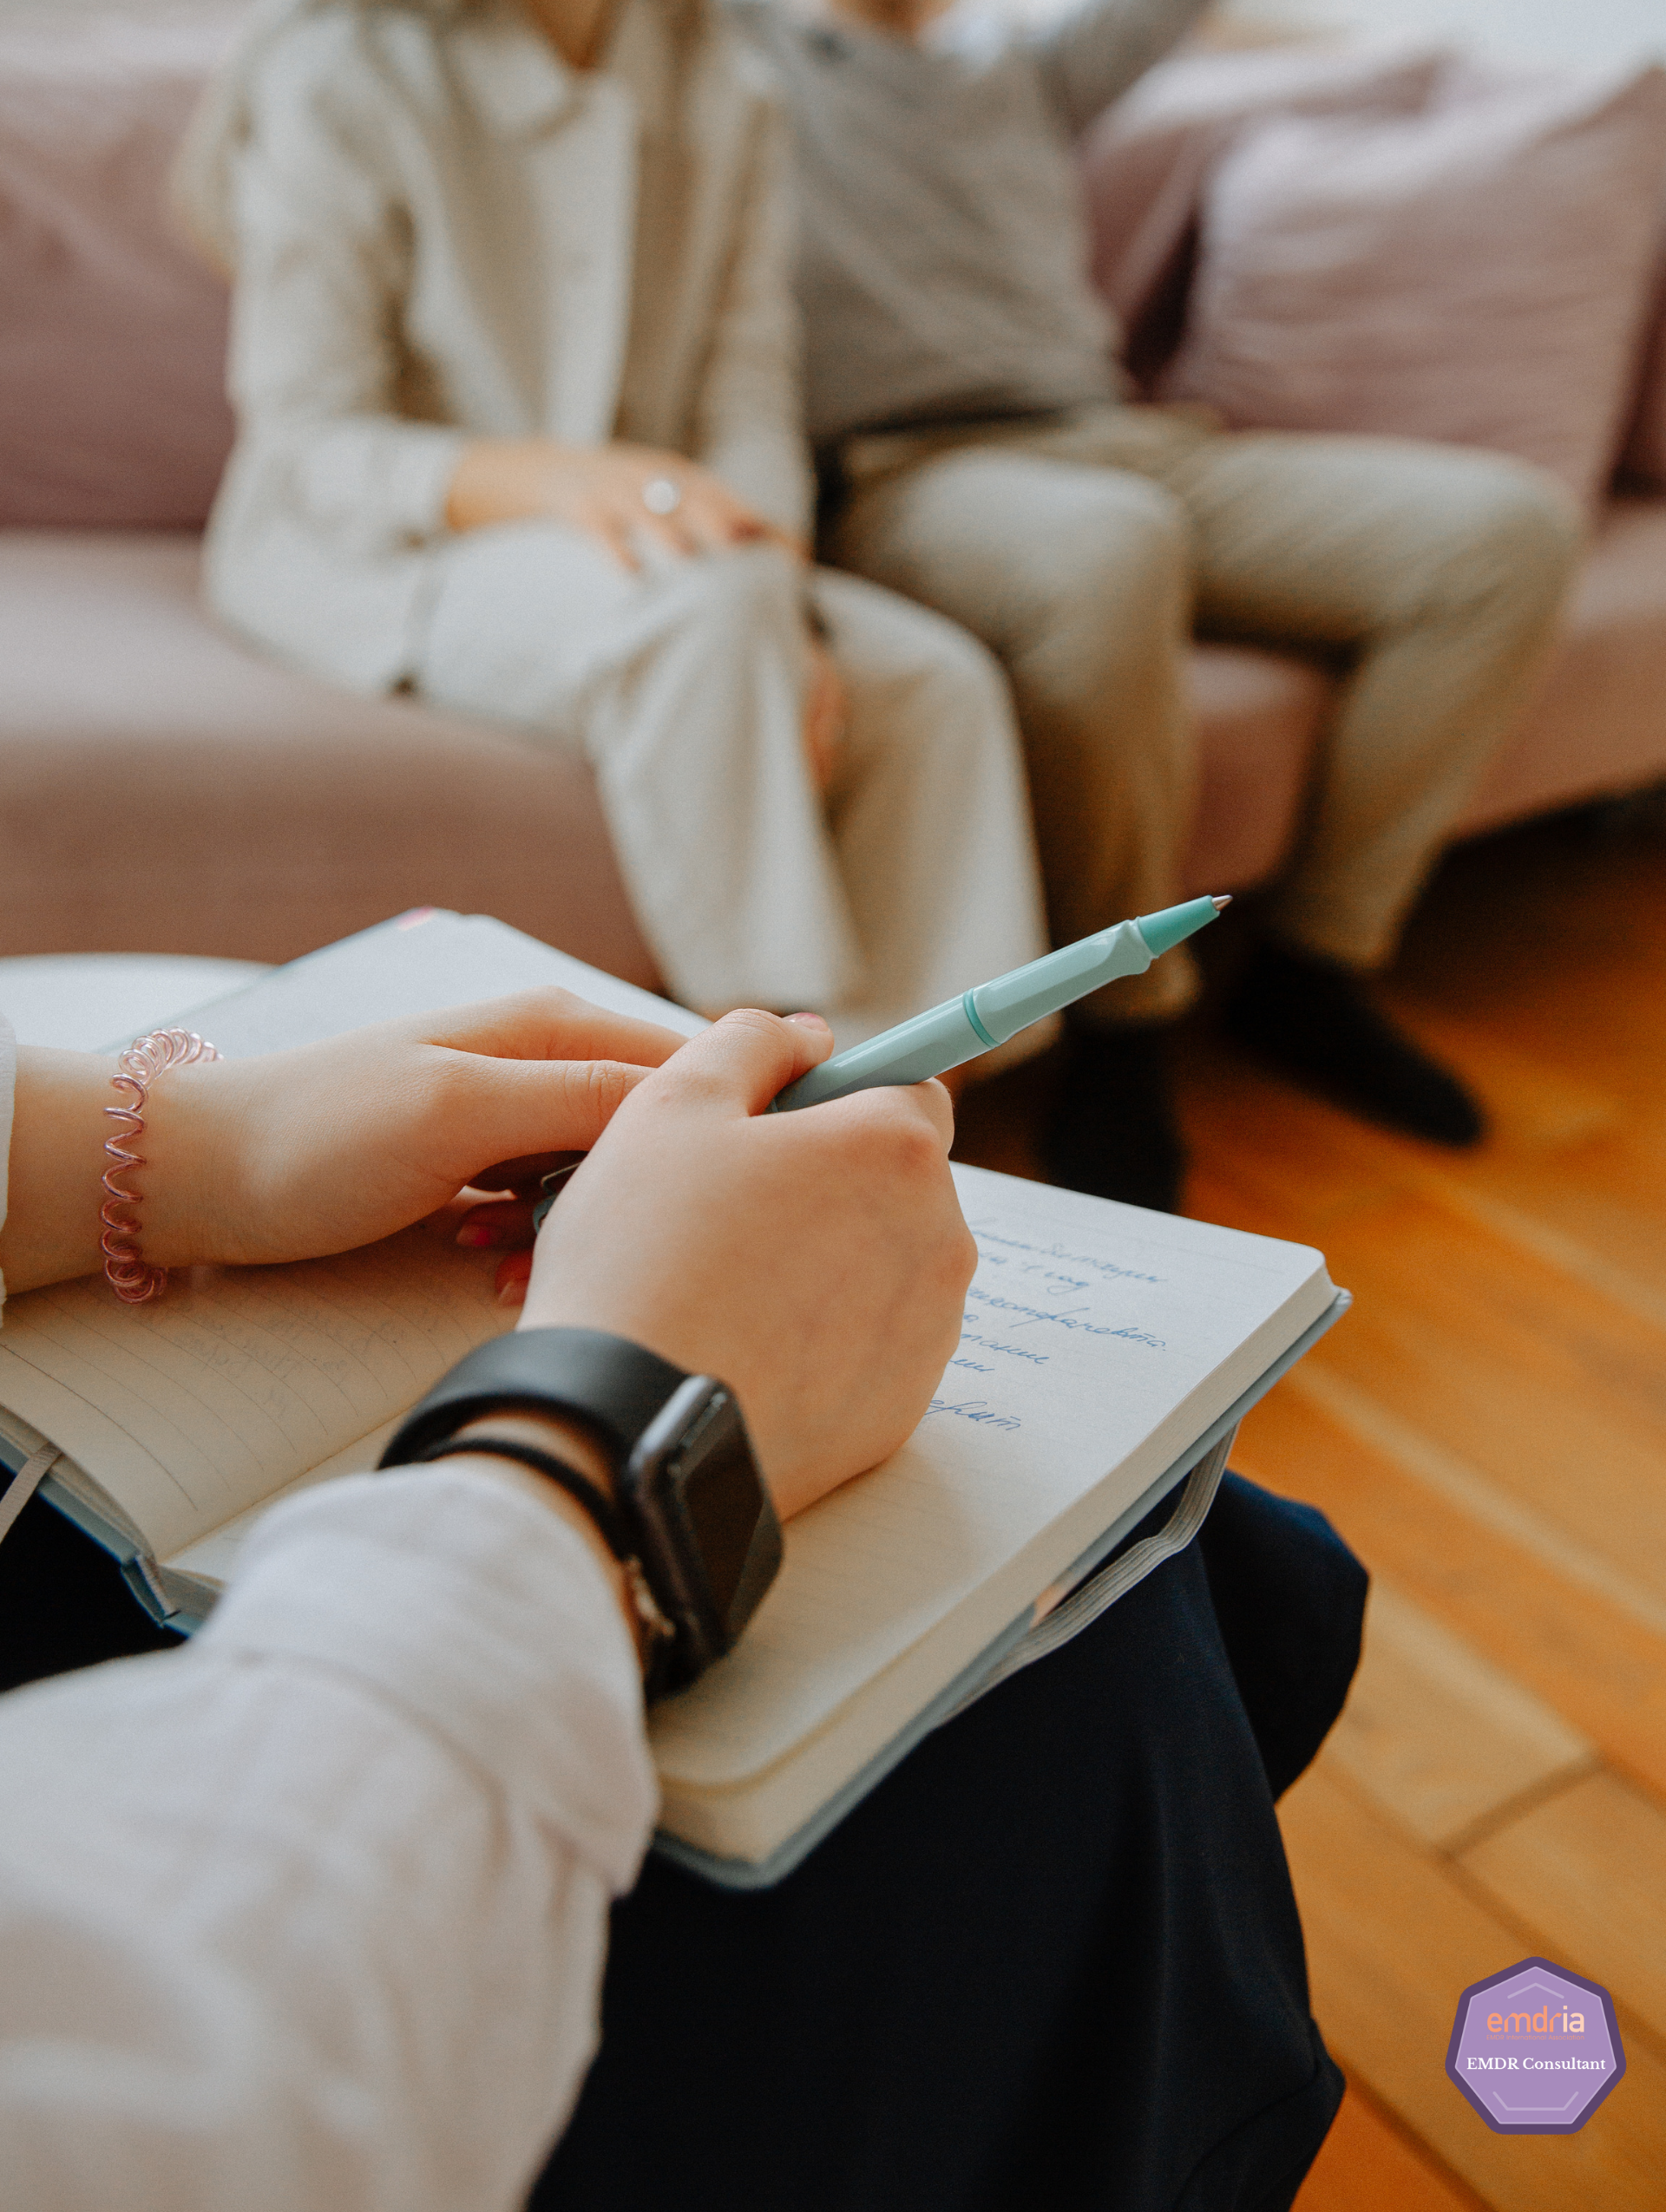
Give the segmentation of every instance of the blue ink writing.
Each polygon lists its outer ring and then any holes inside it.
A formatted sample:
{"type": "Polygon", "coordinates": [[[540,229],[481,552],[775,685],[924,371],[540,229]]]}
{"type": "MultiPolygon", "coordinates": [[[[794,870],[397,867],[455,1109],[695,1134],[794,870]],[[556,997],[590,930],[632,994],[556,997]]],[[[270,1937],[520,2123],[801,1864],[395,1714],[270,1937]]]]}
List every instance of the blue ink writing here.
{"type": "MultiPolygon", "coordinates": [[[[1062,1260],[1076,1266],[1086,1266],[1105,1279],[1123,1279],[1160,1285],[1165,1279],[1139,1270],[1125,1267],[1092,1254],[1069,1251],[1056,1244],[1043,1246],[1001,1234],[974,1223],[971,1225],[981,1246],[986,1243],[1005,1246],[1010,1250],[1028,1253],[1038,1259],[1062,1260]]],[[[987,1255],[992,1261],[1000,1261],[1000,1254],[992,1253],[987,1255]]]]}
{"type": "Polygon", "coordinates": [[[939,1398],[932,1401],[928,1410],[928,1418],[931,1414],[943,1413],[1006,1433],[1015,1433],[1022,1428],[1021,1421],[1015,1416],[1000,1413],[990,1409],[987,1401],[979,1399],[965,1401],[956,1404],[939,1398]]]}

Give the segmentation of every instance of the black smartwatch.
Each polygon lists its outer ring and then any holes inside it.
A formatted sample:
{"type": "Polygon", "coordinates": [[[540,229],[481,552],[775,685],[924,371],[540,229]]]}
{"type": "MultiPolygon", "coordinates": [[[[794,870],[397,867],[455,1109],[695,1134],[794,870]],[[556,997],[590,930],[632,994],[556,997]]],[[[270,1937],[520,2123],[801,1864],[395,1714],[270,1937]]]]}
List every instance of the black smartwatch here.
{"type": "Polygon", "coordinates": [[[605,1537],[651,1600],[638,1607],[652,1632],[646,1680],[650,1698],[686,1685],[731,1647],[778,1572],[783,1554],[781,1528],[732,1391],[713,1378],[692,1375],[622,1338],[581,1329],[521,1330],[494,1339],[467,1356],[410,1412],[382,1456],[381,1468],[416,1463],[449,1445],[459,1430],[491,1414],[517,1412],[555,1417],[584,1429],[603,1452],[613,1473],[617,1513],[606,1513],[592,1486],[577,1476],[565,1485],[589,1506],[605,1537]]]}

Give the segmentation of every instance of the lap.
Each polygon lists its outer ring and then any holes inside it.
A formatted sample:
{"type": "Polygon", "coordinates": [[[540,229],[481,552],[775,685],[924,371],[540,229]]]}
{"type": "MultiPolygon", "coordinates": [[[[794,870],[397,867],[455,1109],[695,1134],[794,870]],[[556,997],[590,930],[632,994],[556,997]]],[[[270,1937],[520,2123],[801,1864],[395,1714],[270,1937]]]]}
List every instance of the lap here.
{"type": "Polygon", "coordinates": [[[1131,566],[1180,558],[1189,566],[1204,625],[1328,643],[1351,643],[1380,625],[1414,617],[1440,584],[1473,563],[1566,564],[1578,540],[1578,515],[1568,494],[1545,473],[1505,455],[1433,442],[1379,436],[1217,430],[1170,409],[1134,406],[1092,409],[1056,422],[1000,426],[955,438],[869,441],[832,540],[840,560],[970,620],[981,605],[1016,604],[1024,619],[1112,585],[1131,566]]]}
{"type": "Polygon", "coordinates": [[[939,669],[997,680],[983,648],[961,626],[931,608],[857,576],[820,566],[811,572],[808,586],[830,630],[830,648],[851,686],[883,686],[912,680],[923,670],[939,669]]]}
{"type": "Polygon", "coordinates": [[[963,444],[853,486],[830,536],[830,550],[842,564],[948,616],[1005,654],[1018,653],[1044,631],[1079,618],[1138,625],[1149,619],[1148,599],[1166,591],[1190,560],[1190,527],[1183,506],[1164,486],[1088,458],[1053,456],[1010,442],[963,444]]]}
{"type": "Polygon", "coordinates": [[[416,670],[420,689],[438,702],[540,723],[580,711],[594,687],[672,647],[715,655],[748,649],[797,650],[801,582],[796,563],[777,547],[754,546],[683,559],[655,553],[633,573],[621,566],[589,534],[556,523],[528,522],[488,527],[459,536],[436,552],[416,670]]]}
{"type": "MultiPolygon", "coordinates": [[[[1199,1544],[1170,1561],[1064,1650],[1020,1674],[924,1742],[791,1877],[764,1894],[722,1892],[657,1859],[614,1914],[600,2057],[532,2203],[570,2212],[666,2201],[698,2212],[790,2203],[797,2212],[1004,2212],[1111,2201],[1125,2212],[1287,2203],[1335,2113],[1341,2084],[1309,2019],[1301,1936],[1271,1803],[1335,1719],[1357,1654],[1364,1576],[1318,1517],[1229,1477],[1199,1544]]],[[[102,1554],[36,1499],[0,1554],[14,1682],[162,1644],[102,1554]]]]}
{"type": "Polygon", "coordinates": [[[180,1638],[153,1622],[129,1589],[116,1562],[38,1495],[31,1498],[0,1547],[0,1692],[111,1659],[136,1656],[175,1646],[180,1638]]]}
{"type": "MultiPolygon", "coordinates": [[[[790,2204],[798,2212],[1007,2212],[1070,2202],[1113,2202],[1124,2212],[1278,2203],[1316,2151],[1341,2091],[1308,2014],[1302,1944],[1267,1776],[1236,1675],[1271,1685],[1259,1633],[1229,1652],[1203,1553],[1195,1546],[1156,1573],[1065,1650],[1026,1670],[924,1741],[794,1874],[768,1893],[723,1892],[658,1859],[615,1911],[599,2058],[533,2203],[551,2209],[673,2200],[697,2212],[738,2204],[790,2204]]],[[[1320,1524],[1269,1529],[1291,1509],[1238,1485],[1224,1551],[1263,1553],[1265,1610],[1296,1643],[1303,1623],[1332,1703],[1310,1708],[1277,1757],[1309,1758],[1339,1705],[1356,1652],[1364,1577],[1320,1524]],[[1328,1584],[1313,1562],[1327,1541],[1347,1567],[1328,1584]],[[1303,1597],[1316,1581],[1329,1595],[1316,1612],[1303,1597]]]]}
{"type": "Polygon", "coordinates": [[[1183,507],[1198,536],[1199,561],[1210,557],[1209,535],[1253,514],[1274,536],[1295,528],[1335,549],[1366,546],[1387,534],[1401,550],[1439,546],[1525,517],[1548,516],[1564,522],[1575,505],[1566,490],[1543,470],[1505,454],[1450,443],[1383,435],[1221,429],[1182,409],[1137,405],[1086,409],[1077,416],[1013,438],[1019,452],[1140,478],[1161,488],[1183,507]]]}
{"type": "Polygon", "coordinates": [[[1518,569],[1531,579],[1545,561],[1558,567],[1573,557],[1579,524],[1571,497],[1545,474],[1508,456],[1449,445],[1380,436],[1243,431],[1200,442],[1180,461],[1173,482],[1193,524],[1201,620],[1326,643],[1348,643],[1381,628],[1408,623],[1518,569]]]}
{"type": "Polygon", "coordinates": [[[805,573],[777,548],[738,548],[727,553],[655,560],[637,574],[624,569],[586,534],[558,525],[528,523],[481,530],[460,538],[437,556],[421,669],[423,689],[446,703],[537,719],[564,708],[575,712],[598,680],[682,637],[712,655],[754,650],[798,652],[803,633],[801,602],[810,593],[828,622],[830,650],[856,704],[914,684],[925,671],[994,685],[996,680],[976,642],[943,617],[860,579],[824,569],[805,573]]]}

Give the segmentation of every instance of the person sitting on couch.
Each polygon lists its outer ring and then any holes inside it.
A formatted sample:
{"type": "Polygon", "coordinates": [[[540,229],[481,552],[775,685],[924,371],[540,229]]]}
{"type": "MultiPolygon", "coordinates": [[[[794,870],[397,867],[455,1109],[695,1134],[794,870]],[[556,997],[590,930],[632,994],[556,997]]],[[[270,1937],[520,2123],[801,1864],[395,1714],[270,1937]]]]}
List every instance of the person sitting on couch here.
{"type": "MultiPolygon", "coordinates": [[[[1358,1652],[1365,1576],[1317,1516],[1229,1477],[1205,1531],[1078,1637],[935,1731],[775,1890],[729,1893],[645,1855],[657,1799],[643,1701],[644,1613],[601,1526],[613,1460],[587,1423],[516,1405],[456,1427],[456,1455],[316,1484],[264,1515],[210,1623],[185,1649],[83,1668],[0,1699],[0,2169],[10,2212],[515,2212],[566,2125],[534,2202],[579,2212],[675,2203],[693,2211],[944,2212],[1034,2203],[1038,2176],[1125,2212],[1288,2204],[1342,2091],[1309,2013],[1301,1936],[1272,1804],[1335,1718],[1358,1652]]],[[[527,1384],[554,1371],[569,1332],[601,1332],[626,1371],[721,1377],[743,1416],[758,1481],[784,1519],[889,1454],[922,1415],[955,1344],[975,1254],[947,1163],[953,1114],[940,1084],[872,1090],[788,1116],[766,1108],[833,1044],[818,1019],[737,1011],[692,1042],[551,990],[373,1027],[282,1054],[170,1069],[146,1102],[139,1266],[259,1265],[351,1249],[530,1171],[549,1148],[588,1150],[538,1236],[519,1333],[490,1340],[527,1384]]],[[[95,1270],[112,1063],[87,1054],[16,1049],[0,1015],[0,1299],[95,1270]]],[[[41,1523],[65,1525],[34,1499],[0,1551],[3,1567],[41,1523]]],[[[445,1221],[456,1234],[505,1222],[496,1206],[445,1221]]]]}
{"type": "MultiPolygon", "coordinates": [[[[1573,501],[1550,477],[1503,456],[1382,438],[1223,433],[1196,412],[1131,403],[1107,311],[1092,288],[1072,140],[1201,15],[1205,0],[1089,0],[1049,28],[998,36],[980,21],[940,20],[942,0],[738,0],[734,11],[785,88],[803,182],[799,293],[806,316],[808,417],[826,487],[823,544],[837,562],[954,617],[998,651],[1014,685],[1054,938],[1062,941],[1175,899],[1196,784],[1184,658],[1190,630],[1344,657],[1348,672],[1315,772],[1299,845],[1261,911],[1265,935],[1227,1011],[1236,1036],[1286,1070],[1388,1126],[1454,1146],[1478,1141],[1483,1117],[1462,1086],[1389,1023],[1369,993],[1447,831],[1518,710],[1545,653],[1582,538],[1573,501]]],[[[1054,1179],[1084,1189],[1171,1205],[1182,1164],[1165,1072],[1164,1034],[1196,988],[1184,953],[1076,1010],[1073,1068],[1047,1139],[1054,1179]]]]}
{"type": "Polygon", "coordinates": [[[636,915],[673,994],[708,1014],[741,1004],[817,1006],[847,1044],[1046,949],[1020,756],[1003,678],[982,647],[943,618],[861,581],[805,566],[810,492],[781,172],[784,128],[744,43],[698,0],[268,0],[204,101],[181,155],[177,197],[198,238],[234,275],[231,383],[239,434],[207,534],[207,590],[217,612],[255,641],[326,677],[515,721],[535,737],[587,750],[636,915]]]}

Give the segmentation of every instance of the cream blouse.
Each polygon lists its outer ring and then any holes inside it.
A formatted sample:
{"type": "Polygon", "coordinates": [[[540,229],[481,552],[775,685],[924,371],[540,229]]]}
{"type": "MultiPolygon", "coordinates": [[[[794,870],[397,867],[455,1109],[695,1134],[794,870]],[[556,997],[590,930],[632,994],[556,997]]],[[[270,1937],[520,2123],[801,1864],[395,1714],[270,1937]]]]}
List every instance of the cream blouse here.
{"type": "Polygon", "coordinates": [[[205,103],[181,167],[181,194],[196,230],[235,267],[230,380],[240,433],[208,533],[207,579],[217,609],[258,639],[321,672],[362,687],[389,687],[409,673],[451,476],[468,438],[544,435],[580,445],[622,439],[675,449],[710,468],[773,522],[802,532],[810,502],[790,278],[784,128],[764,65],[705,0],[625,0],[602,68],[574,71],[511,0],[276,0],[205,103]]]}

